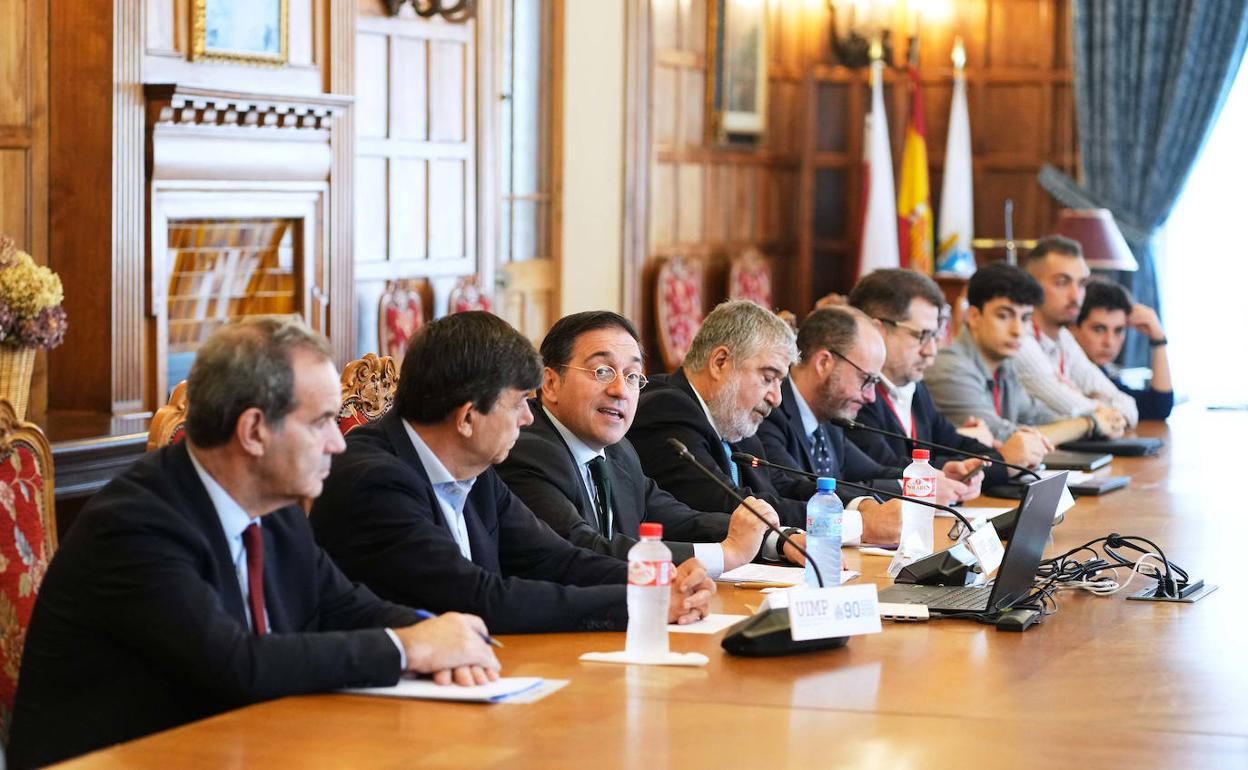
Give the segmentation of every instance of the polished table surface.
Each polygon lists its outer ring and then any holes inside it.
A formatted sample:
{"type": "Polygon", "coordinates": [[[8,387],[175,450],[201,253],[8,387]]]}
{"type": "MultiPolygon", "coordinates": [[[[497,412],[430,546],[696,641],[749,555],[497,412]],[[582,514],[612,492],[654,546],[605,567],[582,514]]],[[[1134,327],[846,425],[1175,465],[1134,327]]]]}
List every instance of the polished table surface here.
{"type": "MultiPolygon", "coordinates": [[[[750,659],[727,656],[719,647],[720,636],[672,634],[672,649],[703,651],[712,659],[707,668],[666,668],[580,663],[580,653],[623,648],[622,633],[504,636],[504,675],[569,679],[568,686],[534,704],[448,704],[336,695],[289,698],[245,708],[77,759],[73,767],[246,767],[284,764],[341,767],[822,767],[906,768],[988,766],[1248,767],[1248,657],[1245,652],[1245,490],[1241,444],[1248,434],[1248,413],[1209,412],[1186,404],[1165,424],[1144,425],[1139,433],[1168,439],[1160,456],[1115,459],[1110,471],[1133,476],[1129,488],[1098,498],[1081,498],[1056,529],[1046,554],[1058,553],[1110,532],[1148,536],[1191,575],[1221,587],[1197,604],[1145,603],[1068,591],[1058,594],[1058,612],[1021,635],[965,620],[884,625],[884,633],[853,638],[844,649],[783,658],[750,659]]],[[[882,587],[887,560],[846,550],[846,565],[882,587]]],[[[720,585],[716,611],[744,613],[760,594],[720,585]]],[[[1154,583],[1137,578],[1130,589],[1154,583]]]]}

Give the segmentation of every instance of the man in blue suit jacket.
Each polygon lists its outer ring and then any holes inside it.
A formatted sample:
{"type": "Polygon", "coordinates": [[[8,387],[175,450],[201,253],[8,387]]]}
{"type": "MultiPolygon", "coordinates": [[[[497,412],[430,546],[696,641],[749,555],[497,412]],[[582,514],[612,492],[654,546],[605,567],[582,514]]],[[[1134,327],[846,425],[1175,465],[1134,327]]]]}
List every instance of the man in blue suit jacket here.
{"type": "MultiPolygon", "coordinates": [[[[522,427],[532,422],[526,394],[541,382],[541,363],[530,342],[498,317],[480,311],[452,315],[429,323],[413,339],[403,361],[394,407],[382,420],[349,433],[346,452],[335,459],[323,493],[313,506],[310,519],[317,539],[346,573],[389,600],[420,604],[434,611],[457,610],[478,613],[498,633],[623,629],[626,624],[626,562],[572,545],[536,517],[509,489],[491,466],[506,458],[522,427]]],[[[680,564],[673,582],[669,621],[689,623],[702,617],[715,586],[695,558],[680,564]]]]}
{"type": "Polygon", "coordinates": [[[187,441],[146,455],[90,501],[56,554],[40,588],[24,650],[9,755],[11,767],[42,765],[270,698],[354,686],[393,685],[404,670],[431,673],[441,682],[483,683],[495,677],[499,663],[481,637],[486,628],[476,617],[449,615],[417,623],[414,610],[386,602],[347,580],[317,546],[297,500],[318,494],[332,455],[344,447],[336,426],[339,386],[327,340],[288,318],[254,318],[219,330],[199,350],[188,381],[187,441]]]}

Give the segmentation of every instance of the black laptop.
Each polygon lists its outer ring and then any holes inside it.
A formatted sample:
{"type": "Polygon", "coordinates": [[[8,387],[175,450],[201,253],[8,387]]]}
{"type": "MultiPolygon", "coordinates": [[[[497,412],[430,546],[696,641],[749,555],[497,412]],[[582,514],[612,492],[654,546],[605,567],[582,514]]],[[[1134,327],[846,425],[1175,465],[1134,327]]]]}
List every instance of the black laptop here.
{"type": "Polygon", "coordinates": [[[926,605],[930,613],[949,614],[972,612],[997,612],[1006,610],[1028,595],[1032,587],[1066,482],[1067,473],[1058,473],[1043,479],[1028,483],[1019,510],[1018,519],[1013,536],[1008,541],[996,579],[991,586],[959,587],[895,584],[879,592],[879,601],[883,603],[914,604],[926,605]]]}
{"type": "Polygon", "coordinates": [[[1095,453],[1058,449],[1046,454],[1043,461],[1045,469],[1054,470],[1070,470],[1093,471],[1109,464],[1113,459],[1112,455],[1105,453],[1095,453]]]}
{"type": "Polygon", "coordinates": [[[1164,441],[1158,438],[1146,437],[1125,437],[1116,439],[1082,439],[1064,443],[1059,449],[1100,454],[1106,453],[1118,456],[1146,456],[1155,454],[1164,447],[1164,441]]]}

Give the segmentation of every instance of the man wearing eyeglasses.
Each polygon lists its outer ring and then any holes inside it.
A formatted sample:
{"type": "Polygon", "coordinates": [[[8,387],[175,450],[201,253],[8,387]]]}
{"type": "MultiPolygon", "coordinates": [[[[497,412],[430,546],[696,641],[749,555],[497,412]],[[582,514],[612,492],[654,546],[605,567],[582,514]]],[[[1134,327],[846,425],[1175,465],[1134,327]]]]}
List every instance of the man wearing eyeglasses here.
{"type": "MultiPolygon", "coordinates": [[[[576,545],[623,559],[638,537],[642,520],[662,523],[666,542],[677,564],[696,556],[712,578],[751,561],[757,555],[766,527],[743,506],[731,513],[697,511],[676,500],[642,472],[640,457],[624,435],[633,422],[642,388],[647,385],[638,335],[630,320],[610,311],[589,311],[568,316],[555,323],[542,342],[543,376],[538,398],[529,400],[534,422],[522,428],[515,447],[497,469],[512,491],[558,533],[576,545]]],[[[750,501],[777,525],[775,512],[765,501],[750,501]]]]}
{"type": "MultiPolygon", "coordinates": [[[[309,516],[316,538],[347,576],[370,587],[376,594],[435,611],[471,611],[485,619],[493,633],[607,630],[627,628],[626,563],[573,545],[557,535],[509,490],[492,467],[507,458],[522,427],[532,421],[526,394],[540,384],[542,367],[531,342],[501,319],[486,312],[465,312],[432,321],[415,334],[405,354],[393,409],[380,420],[350,431],[345,452],[337,457],[309,516]]],[[[696,558],[680,564],[672,581],[669,622],[691,623],[703,617],[715,587],[696,558]]]]}
{"type": "MultiPolygon", "coordinates": [[[[864,405],[873,402],[886,352],[879,334],[862,312],[844,306],[826,306],[811,313],[803,322],[796,337],[802,360],[790,368],[788,381],[783,384],[781,406],[766,419],[758,432],[769,461],[899,494],[902,466],[882,466],[845,439],[842,429],[827,422],[834,417],[853,419],[864,405]]],[[[843,541],[847,544],[862,542],[889,544],[898,542],[901,501],[891,500],[882,504],[858,491],[843,485],[836,491],[847,503],[843,524],[843,541]]],[[[807,499],[815,492],[813,481],[773,470],[772,480],[785,497],[807,499]]]]}
{"type": "MultiPolygon", "coordinates": [[[[939,413],[922,379],[937,355],[937,340],[943,331],[941,313],[945,295],[932,279],[913,270],[880,269],[863,278],[852,290],[848,302],[872,318],[882,335],[887,353],[875,401],[863,407],[858,417],[859,422],[919,439],[955,447],[972,453],[1003,457],[1009,463],[1034,467],[1042,461],[1047,448],[1043,436],[1033,428],[1019,427],[1007,440],[994,442],[995,449],[959,432],[956,426],[939,413]]],[[[849,432],[848,439],[882,465],[900,466],[908,462],[910,444],[906,441],[862,430],[849,432]]],[[[966,461],[964,456],[939,450],[933,453],[932,464],[953,478],[964,478],[978,467],[978,461],[966,461]]],[[[1010,474],[1004,465],[996,464],[985,469],[983,478],[989,485],[1005,482],[1010,474]]],[[[974,492],[981,481],[976,475],[968,485],[974,492]]]]}

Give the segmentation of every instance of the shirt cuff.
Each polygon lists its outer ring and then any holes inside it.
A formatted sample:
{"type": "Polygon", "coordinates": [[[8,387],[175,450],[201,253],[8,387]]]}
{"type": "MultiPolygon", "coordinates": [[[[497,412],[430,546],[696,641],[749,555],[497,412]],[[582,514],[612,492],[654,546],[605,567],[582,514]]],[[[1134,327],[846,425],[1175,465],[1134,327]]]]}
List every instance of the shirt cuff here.
{"type": "Polygon", "coordinates": [[[694,556],[704,565],[708,577],[712,579],[718,578],[724,571],[724,553],[721,543],[693,543],[694,556]]]}
{"type": "Polygon", "coordinates": [[[385,628],[384,630],[393,642],[398,650],[400,657],[400,673],[407,671],[407,658],[404,646],[395,631],[390,628],[385,628]]]}
{"type": "Polygon", "coordinates": [[[842,546],[860,546],[863,532],[863,523],[862,516],[858,509],[860,503],[864,500],[873,499],[868,496],[862,496],[852,499],[844,509],[842,520],[842,546]]]}

